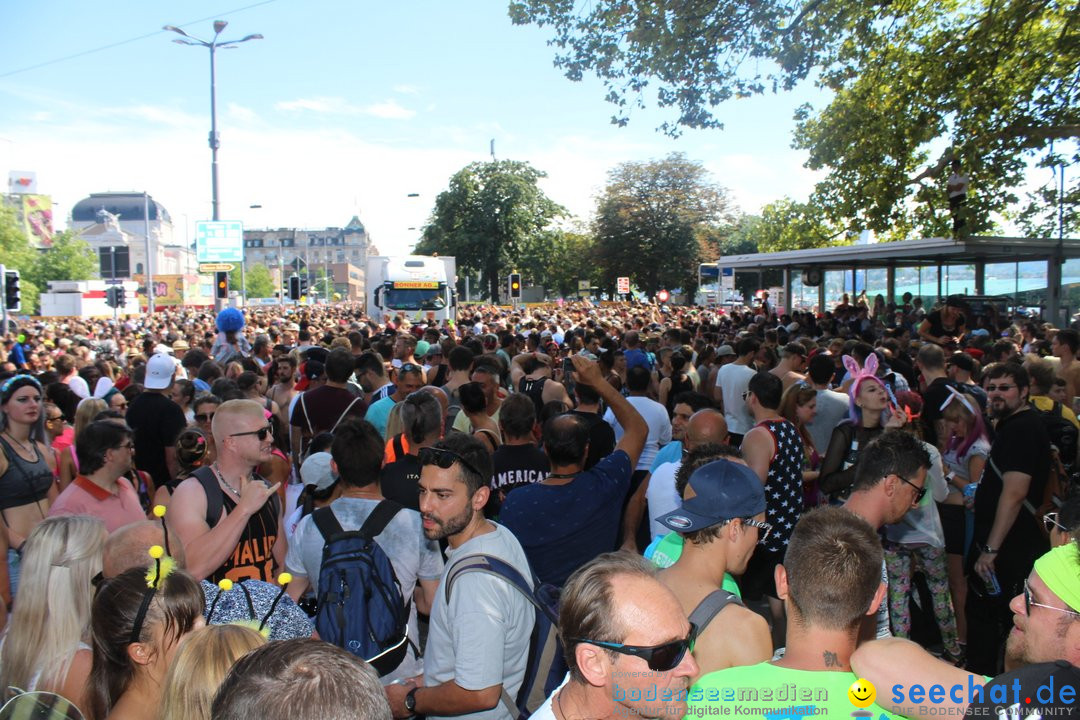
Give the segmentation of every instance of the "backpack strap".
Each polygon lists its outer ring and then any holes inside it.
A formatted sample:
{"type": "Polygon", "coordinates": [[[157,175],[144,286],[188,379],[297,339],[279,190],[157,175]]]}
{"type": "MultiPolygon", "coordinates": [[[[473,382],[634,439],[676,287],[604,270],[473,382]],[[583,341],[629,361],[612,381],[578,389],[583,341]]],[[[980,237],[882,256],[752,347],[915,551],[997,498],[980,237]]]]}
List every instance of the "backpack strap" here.
{"type": "Polygon", "coordinates": [[[372,539],[382,533],[399,511],[403,509],[403,506],[389,499],[384,499],[377,505],[369,515],[359,530],[360,534],[369,539],[372,539]]]}
{"type": "Polygon", "coordinates": [[[742,605],[741,600],[734,594],[721,588],[710,592],[695,608],[690,614],[688,619],[696,628],[699,635],[721,610],[731,603],[742,605]]]}
{"type": "MultiPolygon", "coordinates": [[[[342,421],[353,407],[360,399],[359,397],[355,397],[341,414],[329,431],[332,433],[342,421]]],[[[305,414],[306,416],[306,409],[305,414]]]]}
{"type": "Polygon", "coordinates": [[[299,397],[299,402],[303,411],[309,434],[313,437],[315,435],[306,406],[305,398],[304,397],[305,393],[301,393],[299,397]]]}
{"type": "Polygon", "coordinates": [[[330,507],[326,506],[315,510],[311,515],[313,521],[323,538],[324,542],[335,536],[344,532],[342,527],[330,507]]]}
{"type": "Polygon", "coordinates": [[[207,506],[205,520],[209,528],[213,529],[220,519],[223,507],[223,500],[224,494],[211,467],[200,467],[189,476],[198,480],[202,486],[207,499],[207,506]]]}
{"type": "Polygon", "coordinates": [[[402,459],[406,454],[403,439],[403,433],[400,433],[392,437],[392,445],[395,461],[402,459]]]}

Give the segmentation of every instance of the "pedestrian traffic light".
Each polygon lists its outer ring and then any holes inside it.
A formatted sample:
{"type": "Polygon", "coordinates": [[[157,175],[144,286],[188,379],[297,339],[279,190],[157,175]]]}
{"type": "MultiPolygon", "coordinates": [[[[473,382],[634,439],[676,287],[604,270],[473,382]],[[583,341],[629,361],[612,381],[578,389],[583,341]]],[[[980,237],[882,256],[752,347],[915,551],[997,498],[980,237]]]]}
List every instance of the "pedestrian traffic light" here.
{"type": "Polygon", "coordinates": [[[127,298],[126,291],[122,285],[114,286],[116,308],[125,307],[127,298]]]}
{"type": "Polygon", "coordinates": [[[521,275],[518,273],[510,273],[509,280],[510,297],[513,299],[521,299],[521,275]]]}
{"type": "Polygon", "coordinates": [[[298,301],[301,295],[300,288],[300,277],[295,275],[294,275],[289,278],[288,295],[289,299],[293,301],[298,301]]]}
{"type": "Polygon", "coordinates": [[[4,276],[4,285],[5,305],[7,309],[15,312],[21,311],[21,301],[20,272],[17,270],[6,270],[4,276]]]}
{"type": "Polygon", "coordinates": [[[111,285],[106,290],[106,304],[112,308],[118,308],[124,304],[124,292],[121,286],[111,285]]]}
{"type": "Polygon", "coordinates": [[[215,297],[218,299],[228,299],[228,294],[229,290],[228,283],[228,273],[219,271],[215,273],[215,297]]]}

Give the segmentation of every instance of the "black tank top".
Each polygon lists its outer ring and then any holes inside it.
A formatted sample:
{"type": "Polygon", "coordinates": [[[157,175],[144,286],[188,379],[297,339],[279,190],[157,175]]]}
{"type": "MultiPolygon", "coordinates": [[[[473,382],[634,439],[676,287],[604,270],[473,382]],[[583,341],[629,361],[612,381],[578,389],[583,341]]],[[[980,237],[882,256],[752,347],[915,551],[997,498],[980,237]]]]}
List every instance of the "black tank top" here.
{"type": "Polygon", "coordinates": [[[534,379],[522,378],[519,384],[519,391],[529,397],[533,402],[536,409],[537,418],[539,417],[544,404],[543,399],[543,391],[544,385],[548,379],[546,376],[534,379]]]}
{"type": "Polygon", "coordinates": [[[33,446],[37,458],[33,463],[21,457],[7,441],[0,436],[0,445],[8,462],[8,469],[0,478],[0,511],[34,503],[46,498],[54,480],[54,474],[35,442],[33,446]]]}

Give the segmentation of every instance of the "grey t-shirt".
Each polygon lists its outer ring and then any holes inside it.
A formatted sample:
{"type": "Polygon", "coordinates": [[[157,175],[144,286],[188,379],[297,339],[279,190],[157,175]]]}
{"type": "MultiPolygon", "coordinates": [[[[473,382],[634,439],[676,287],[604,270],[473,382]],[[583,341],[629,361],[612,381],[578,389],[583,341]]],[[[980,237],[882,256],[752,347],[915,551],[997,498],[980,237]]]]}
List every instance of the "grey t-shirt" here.
{"type": "MultiPolygon", "coordinates": [[[[448,606],[444,592],[445,570],[432,610],[424,661],[424,681],[426,686],[436,686],[451,680],[466,690],[480,690],[500,684],[510,697],[515,697],[523,681],[534,618],[533,606],[507,581],[486,573],[474,572],[462,575],[457,579],[448,606]]],[[[532,574],[522,547],[510,531],[498,524],[491,523],[496,530],[474,537],[456,549],[447,550],[447,570],[458,560],[472,554],[489,554],[505,560],[531,582],[532,574]]],[[[507,720],[511,715],[501,702],[492,709],[453,717],[470,720],[507,720]]],[[[429,713],[428,718],[439,717],[429,713]]]]}
{"type": "MultiPolygon", "coordinates": [[[[400,584],[403,598],[410,602],[418,579],[437,580],[442,573],[443,563],[437,542],[428,540],[423,536],[419,512],[402,508],[375,540],[390,560],[400,584]]],[[[313,589],[318,587],[324,540],[310,515],[299,521],[289,546],[285,564],[288,571],[294,575],[307,577],[313,589]]],[[[379,501],[371,499],[343,497],[334,501],[330,506],[344,531],[358,530],[379,501]]],[[[422,673],[422,664],[411,648],[399,668],[380,679],[385,684],[422,673]]],[[[419,631],[415,604],[410,604],[409,636],[415,644],[419,645],[419,631]]]]}
{"type": "Polygon", "coordinates": [[[849,400],[846,394],[831,390],[817,390],[817,409],[816,416],[812,422],[807,425],[807,429],[819,454],[824,457],[828,449],[833,430],[849,413],[849,400]]]}

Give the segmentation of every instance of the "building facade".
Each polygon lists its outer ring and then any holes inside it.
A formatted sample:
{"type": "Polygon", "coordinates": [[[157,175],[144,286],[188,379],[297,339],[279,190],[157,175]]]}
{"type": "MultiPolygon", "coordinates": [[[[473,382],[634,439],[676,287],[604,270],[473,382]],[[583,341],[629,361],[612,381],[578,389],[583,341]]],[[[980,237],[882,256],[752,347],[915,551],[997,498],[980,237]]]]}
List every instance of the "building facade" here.
{"type": "Polygon", "coordinates": [[[249,267],[258,264],[267,266],[277,287],[283,287],[291,275],[307,275],[310,287],[317,290],[320,297],[325,296],[325,283],[319,279],[328,276],[333,278],[333,293],[339,295],[342,300],[361,300],[364,292],[364,272],[367,257],[378,253],[361,221],[355,215],[346,226],[312,230],[289,228],[244,231],[244,250],[245,264],[249,267]]]}

